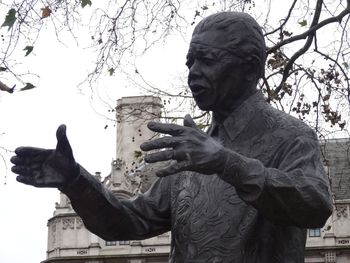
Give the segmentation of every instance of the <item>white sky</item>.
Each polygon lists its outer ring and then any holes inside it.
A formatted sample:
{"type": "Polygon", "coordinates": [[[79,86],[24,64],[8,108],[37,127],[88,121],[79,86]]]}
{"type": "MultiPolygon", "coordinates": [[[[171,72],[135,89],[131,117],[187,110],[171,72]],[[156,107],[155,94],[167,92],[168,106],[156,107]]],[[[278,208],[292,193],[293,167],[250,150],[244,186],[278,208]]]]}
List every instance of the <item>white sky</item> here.
{"type": "MultiPolygon", "coordinates": [[[[93,101],[89,96],[90,92],[80,93],[77,84],[83,80],[94,57],[82,46],[69,45],[69,49],[58,43],[53,34],[41,36],[41,43],[37,43],[32,54],[25,58],[21,57],[22,62],[34,72],[39,73],[41,77],[38,88],[28,91],[11,94],[0,92],[0,145],[12,150],[19,146],[34,146],[46,148],[53,148],[56,144],[55,132],[58,125],[65,123],[67,127],[67,134],[72,146],[76,160],[92,173],[100,170],[105,177],[110,171],[110,164],[115,155],[115,128],[111,122],[96,114],[95,108],[101,113],[105,113],[100,101],[95,92],[93,101]],[[106,124],[110,125],[108,129],[103,129],[106,124]]],[[[15,181],[15,175],[8,171],[5,185],[6,168],[0,158],[0,263],[36,263],[46,259],[47,221],[52,215],[55,204],[59,199],[59,192],[55,189],[40,189],[20,184],[15,181]]],[[[138,64],[146,78],[160,87],[169,87],[175,82],[177,77],[183,73],[187,46],[181,39],[175,37],[170,40],[167,47],[159,47],[152,53],[140,60],[138,64]]],[[[99,87],[101,96],[112,105],[123,96],[128,96],[138,94],[127,83],[115,78],[104,78],[99,87]]],[[[11,153],[6,154],[1,151],[4,155],[9,169],[11,153]]],[[[3,19],[0,12],[0,24],[3,19]]]]}
{"type": "MultiPolygon", "coordinates": [[[[92,172],[101,171],[106,175],[109,170],[110,164],[115,152],[114,128],[104,129],[106,122],[103,118],[95,114],[89,103],[89,98],[78,93],[76,85],[81,79],[84,72],[78,69],[83,65],[82,56],[74,50],[61,47],[50,46],[50,49],[43,49],[37,52],[37,68],[41,76],[39,87],[29,91],[10,94],[0,93],[0,129],[5,135],[0,136],[0,145],[5,146],[11,150],[20,145],[35,146],[47,148],[55,147],[56,142],[55,131],[58,125],[64,122],[67,126],[67,133],[72,145],[76,159],[83,164],[92,172]]],[[[45,259],[47,233],[46,226],[47,221],[52,215],[55,203],[58,199],[58,191],[54,189],[38,189],[20,184],[15,181],[15,176],[10,171],[4,186],[5,167],[0,162],[0,207],[1,211],[0,222],[0,262],[4,263],[25,262],[38,262],[45,259]]],[[[5,155],[8,161],[9,155],[5,155]]]]}
{"type": "MultiPolygon", "coordinates": [[[[112,123],[94,112],[96,108],[101,113],[106,113],[98,98],[91,100],[89,91],[82,95],[76,85],[84,79],[88,70],[87,66],[94,58],[86,49],[72,45],[68,48],[58,43],[53,35],[42,36],[43,42],[36,45],[32,55],[20,58],[31,71],[41,74],[38,88],[27,91],[11,94],[0,92],[0,133],[6,133],[0,136],[0,146],[13,150],[19,146],[33,146],[47,148],[53,148],[56,144],[55,132],[58,126],[64,122],[67,126],[67,135],[71,143],[76,160],[92,173],[100,170],[105,177],[110,171],[110,164],[115,155],[115,128],[112,123]],[[103,129],[106,124],[110,125],[108,129],[103,129]]],[[[47,220],[52,216],[55,204],[59,199],[59,192],[55,189],[41,189],[16,183],[14,174],[7,170],[0,158],[0,263],[36,263],[46,259],[47,233],[47,220]]],[[[148,79],[162,85],[168,85],[178,73],[175,68],[183,72],[187,46],[183,42],[179,43],[173,40],[169,48],[159,47],[156,52],[145,57],[139,64],[146,76],[152,72],[153,79],[148,79]],[[177,50],[180,55],[174,54],[173,50],[177,50]]],[[[119,97],[137,95],[137,92],[115,78],[108,78],[101,84],[99,89],[102,97],[113,105],[119,97]]],[[[8,170],[11,166],[8,159],[14,154],[1,152],[7,160],[8,170]]],[[[10,80],[0,79],[5,82],[10,80]]]]}

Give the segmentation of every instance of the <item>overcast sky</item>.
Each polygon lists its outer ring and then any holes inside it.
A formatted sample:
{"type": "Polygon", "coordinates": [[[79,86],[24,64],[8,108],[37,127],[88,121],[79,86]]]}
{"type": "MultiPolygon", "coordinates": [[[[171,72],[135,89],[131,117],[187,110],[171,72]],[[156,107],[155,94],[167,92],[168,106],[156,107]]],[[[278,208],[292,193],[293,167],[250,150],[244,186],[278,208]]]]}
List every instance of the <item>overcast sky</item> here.
{"type": "MultiPolygon", "coordinates": [[[[107,79],[99,85],[99,93],[83,90],[82,94],[77,86],[84,78],[88,71],[87,65],[91,63],[94,57],[83,45],[78,46],[74,45],[67,47],[58,43],[53,34],[48,34],[41,37],[42,41],[37,43],[32,54],[26,58],[20,57],[21,61],[32,71],[40,74],[40,80],[36,89],[11,94],[0,92],[0,145],[10,150],[14,150],[17,146],[33,146],[47,148],[53,148],[56,144],[55,132],[58,126],[64,122],[67,126],[67,134],[73,149],[76,160],[92,173],[100,171],[104,177],[110,172],[110,164],[115,155],[115,128],[112,122],[108,121],[97,113],[107,114],[107,108],[104,108],[103,99],[113,106],[120,97],[139,94],[126,83],[122,83],[116,77],[107,79]]],[[[7,170],[0,158],[0,263],[36,263],[46,259],[47,237],[47,220],[52,216],[55,204],[59,199],[59,192],[55,189],[41,189],[16,183],[14,174],[7,170]]],[[[168,47],[159,46],[154,52],[138,62],[141,69],[146,76],[151,76],[148,80],[159,85],[170,85],[176,75],[185,70],[185,58],[187,46],[181,39],[180,42],[172,41],[168,47]]],[[[10,169],[9,158],[14,154],[1,151],[6,160],[7,169],[10,169]]],[[[0,79],[11,87],[11,78],[0,79]]]]}
{"type": "MultiPolygon", "coordinates": [[[[30,146],[36,146],[46,148],[53,148],[56,144],[55,132],[58,125],[64,122],[67,126],[67,133],[74,151],[76,159],[92,172],[101,171],[106,175],[109,171],[110,163],[115,153],[115,135],[114,128],[103,129],[107,123],[105,119],[97,115],[92,107],[88,96],[80,94],[75,85],[81,80],[83,72],[78,70],[84,65],[83,57],[76,49],[50,46],[56,50],[47,49],[36,52],[37,68],[41,75],[39,87],[32,90],[10,94],[0,93],[0,132],[6,133],[0,136],[0,145],[12,150],[19,145],[30,146]],[[43,63],[41,69],[39,63],[43,63]]],[[[16,182],[14,174],[7,172],[7,177],[5,181],[6,169],[0,161],[0,206],[1,210],[0,223],[0,262],[4,263],[25,262],[38,262],[45,259],[47,232],[46,226],[47,220],[51,217],[54,210],[54,205],[58,200],[58,190],[52,189],[38,189],[20,184],[16,182]]],[[[5,157],[7,162],[11,154],[7,154],[5,157]]]]}
{"type": "MultiPolygon", "coordinates": [[[[40,74],[38,88],[28,91],[11,94],[0,92],[0,145],[10,150],[14,150],[17,146],[34,146],[46,148],[53,148],[56,144],[55,132],[58,126],[64,122],[67,126],[67,134],[72,146],[76,160],[92,173],[100,171],[104,177],[110,172],[110,164],[115,155],[115,128],[112,123],[97,113],[107,114],[107,109],[101,101],[106,101],[114,107],[118,98],[139,94],[128,83],[122,81],[116,77],[106,78],[99,84],[98,93],[87,90],[80,91],[77,86],[85,77],[94,57],[82,42],[80,46],[69,43],[69,48],[57,42],[55,36],[52,32],[42,36],[36,44],[32,54],[27,57],[20,57],[21,61],[32,71],[40,74]],[[106,123],[110,126],[105,129],[106,123]]],[[[8,171],[0,158],[0,263],[36,263],[46,259],[47,221],[53,214],[55,204],[59,199],[59,192],[55,189],[40,189],[20,184],[15,181],[15,175],[8,171]]],[[[188,45],[180,38],[174,36],[166,47],[158,46],[154,51],[138,61],[138,67],[151,83],[155,84],[159,87],[170,87],[185,70],[185,57],[188,45]]],[[[11,166],[8,159],[13,155],[0,149],[6,160],[7,168],[11,166]]],[[[2,74],[0,80],[12,86],[11,79],[2,74]]],[[[0,11],[0,22],[5,13],[0,11]]]]}

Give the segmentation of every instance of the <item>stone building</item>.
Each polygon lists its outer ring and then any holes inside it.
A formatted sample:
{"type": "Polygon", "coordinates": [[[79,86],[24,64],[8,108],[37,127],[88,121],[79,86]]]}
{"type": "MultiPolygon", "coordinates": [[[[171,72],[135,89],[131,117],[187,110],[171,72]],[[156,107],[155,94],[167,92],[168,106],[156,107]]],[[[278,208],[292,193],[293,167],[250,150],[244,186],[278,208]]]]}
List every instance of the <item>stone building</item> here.
{"type": "Polygon", "coordinates": [[[328,220],[325,226],[321,229],[308,229],[308,237],[306,247],[306,255],[305,262],[319,263],[323,262],[330,263],[350,263],[350,218],[349,214],[350,198],[350,139],[336,139],[323,142],[322,147],[322,151],[324,154],[325,168],[330,179],[334,202],[334,209],[332,215],[328,220]]]}
{"type": "MultiPolygon", "coordinates": [[[[60,200],[56,205],[53,217],[48,220],[48,232],[47,259],[42,262],[52,263],[61,262],[84,263],[108,263],[106,262],[136,263],[155,262],[153,263],[167,262],[168,257],[170,250],[170,232],[150,239],[139,241],[119,241],[107,242],[88,231],[84,226],[82,221],[73,210],[69,200],[63,193],[60,193],[60,200]]],[[[119,198],[128,198],[139,192],[143,192],[148,189],[151,183],[154,179],[152,175],[153,166],[142,163],[141,153],[138,146],[144,141],[157,136],[146,127],[147,121],[159,119],[162,105],[160,99],[150,96],[141,96],[139,97],[126,97],[118,100],[116,109],[117,125],[117,145],[116,158],[111,165],[111,174],[102,180],[100,174],[96,172],[95,177],[97,178],[119,198]]]]}
{"type": "MultiPolygon", "coordinates": [[[[140,241],[112,241],[107,242],[88,231],[84,226],[82,221],[74,212],[67,197],[61,193],[60,200],[56,205],[53,217],[48,220],[48,233],[47,256],[45,263],[67,262],[78,263],[162,263],[168,262],[168,257],[170,250],[170,232],[156,237],[140,241]]],[[[140,162],[141,153],[138,148],[141,142],[157,135],[149,131],[146,126],[147,121],[159,119],[161,108],[161,102],[159,98],[148,96],[128,97],[118,100],[116,111],[117,115],[117,148],[116,157],[111,166],[111,174],[102,180],[99,172],[94,175],[100,180],[119,198],[128,198],[135,194],[146,191],[154,179],[152,171],[155,167],[140,162]]],[[[310,263],[341,263],[350,262],[350,219],[349,215],[350,195],[350,140],[331,140],[322,144],[327,173],[331,181],[331,186],[334,194],[335,210],[323,229],[307,229],[306,255],[305,262],[310,263]]]]}

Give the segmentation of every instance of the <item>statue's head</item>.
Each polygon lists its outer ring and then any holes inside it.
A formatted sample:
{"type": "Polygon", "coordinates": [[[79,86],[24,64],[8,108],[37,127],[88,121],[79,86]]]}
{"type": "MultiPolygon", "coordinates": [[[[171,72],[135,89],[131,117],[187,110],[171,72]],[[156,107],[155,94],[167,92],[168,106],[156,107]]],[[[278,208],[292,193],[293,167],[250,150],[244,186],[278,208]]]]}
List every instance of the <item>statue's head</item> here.
{"type": "Polygon", "coordinates": [[[216,110],[216,108],[228,103],[234,103],[237,98],[251,89],[256,87],[257,82],[260,77],[263,77],[266,57],[266,49],[263,35],[260,27],[254,19],[248,14],[237,12],[222,12],[207,17],[200,22],[195,28],[193,33],[187,58],[187,65],[189,69],[188,83],[191,89],[194,98],[201,109],[206,110],[216,110]]]}

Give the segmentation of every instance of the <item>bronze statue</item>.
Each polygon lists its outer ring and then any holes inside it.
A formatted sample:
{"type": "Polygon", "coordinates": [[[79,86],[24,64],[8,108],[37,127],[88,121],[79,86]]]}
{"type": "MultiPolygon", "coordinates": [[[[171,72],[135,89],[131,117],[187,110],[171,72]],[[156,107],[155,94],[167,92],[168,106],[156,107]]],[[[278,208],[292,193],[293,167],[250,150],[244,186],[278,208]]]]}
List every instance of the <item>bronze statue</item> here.
{"type": "Polygon", "coordinates": [[[179,125],[150,122],[148,126],[151,130],[170,135],[143,143],[140,148],[144,151],[167,148],[162,151],[146,155],[145,160],[150,163],[171,160],[171,165],[157,172],[158,178],[147,192],[129,200],[119,200],[81,166],[75,162],[65,131],[65,126],[60,126],[57,131],[57,148],[53,150],[24,147],[19,147],[11,161],[15,164],[11,170],[18,175],[17,181],[39,187],[57,187],[70,198],[73,207],[89,230],[106,240],[131,240],[148,238],[172,230],[170,262],[251,262],[257,263],[304,262],[304,249],[306,237],[306,228],[322,227],[332,212],[332,202],[328,183],[320,158],[319,145],[315,133],[301,121],[271,107],[257,88],[258,79],[264,75],[264,66],[266,58],[264,38],[260,28],[254,19],[247,14],[234,12],[223,12],[206,17],[195,28],[187,57],[187,65],[189,69],[188,83],[197,104],[202,110],[213,111],[212,125],[206,133],[198,129],[189,115],[185,117],[183,126],[179,125]]]}

